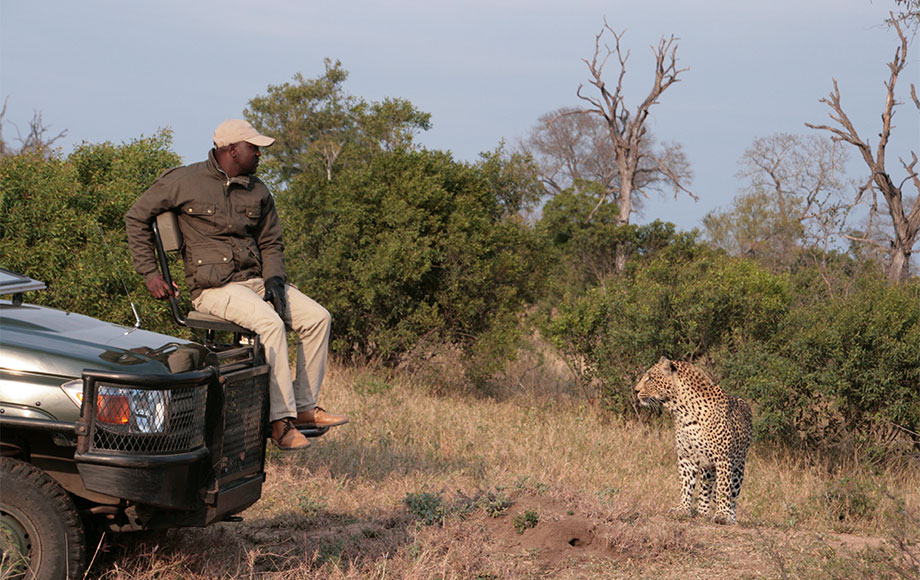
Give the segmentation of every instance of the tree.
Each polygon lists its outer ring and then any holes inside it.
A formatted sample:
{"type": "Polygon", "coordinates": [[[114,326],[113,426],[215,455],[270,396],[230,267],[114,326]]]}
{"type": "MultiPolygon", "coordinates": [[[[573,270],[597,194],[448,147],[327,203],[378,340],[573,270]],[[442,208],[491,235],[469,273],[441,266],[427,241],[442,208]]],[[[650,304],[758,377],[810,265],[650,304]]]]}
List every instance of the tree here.
{"type": "Polygon", "coordinates": [[[535,226],[536,231],[557,255],[555,272],[550,276],[558,294],[585,292],[586,288],[607,284],[618,272],[616,258],[624,254],[628,260],[634,257],[647,257],[668,246],[684,246],[695,244],[696,232],[678,233],[674,225],[657,220],[641,226],[616,224],[617,207],[613,204],[604,204],[591,215],[598,198],[598,193],[587,188],[582,191],[569,188],[547,200],[542,209],[542,216],[535,226]]]}
{"type": "Polygon", "coordinates": [[[520,157],[503,158],[497,151],[474,165],[455,162],[448,153],[402,148],[372,156],[366,164],[342,169],[332,181],[319,180],[305,174],[296,178],[278,204],[284,218],[286,248],[288,276],[333,313],[333,350],[359,360],[398,363],[408,353],[432,344],[452,345],[480,361],[507,355],[512,334],[517,330],[517,316],[534,295],[531,286],[539,281],[535,236],[516,214],[533,197],[525,192],[533,181],[520,157]]]}
{"type": "Polygon", "coordinates": [[[758,411],[755,429],[760,435],[790,443],[804,443],[811,448],[826,448],[848,443],[881,443],[887,447],[896,440],[911,440],[916,449],[920,448],[920,392],[917,388],[920,372],[920,286],[914,283],[891,285],[877,273],[857,276],[850,294],[809,300],[798,298],[797,303],[776,326],[775,334],[765,340],[747,341],[729,357],[723,369],[723,386],[739,391],[757,403],[758,411]]]}
{"type": "Polygon", "coordinates": [[[146,328],[172,334],[179,332],[169,313],[167,303],[151,298],[141,279],[133,270],[124,229],[124,215],[135,200],[165,169],[179,165],[181,159],[170,150],[171,134],[164,130],[150,137],[119,145],[109,143],[80,145],[65,160],[57,155],[47,156],[34,150],[0,158],[0,251],[5,267],[44,281],[49,289],[32,296],[38,303],[128,325],[135,324],[130,302],[137,304],[146,328]]]}
{"type": "MultiPolygon", "coordinates": [[[[920,177],[917,172],[918,158],[916,152],[911,151],[911,161],[899,160],[907,175],[898,183],[886,167],[887,144],[890,138],[895,107],[900,104],[896,97],[896,83],[907,62],[908,41],[897,19],[892,19],[891,24],[901,40],[889,65],[890,76],[886,84],[886,99],[882,114],[882,125],[877,146],[873,149],[868,140],[862,138],[843,108],[837,80],[833,78],[833,89],[829,96],[821,99],[831,110],[829,115],[836,125],[820,125],[805,123],[809,128],[827,131],[831,133],[834,140],[851,144],[857,149],[870,171],[869,179],[856,196],[857,202],[867,190],[871,192],[873,212],[877,207],[877,195],[881,194],[887,206],[893,230],[888,251],[889,261],[887,271],[888,279],[892,282],[904,281],[909,277],[911,252],[920,232],[920,195],[914,200],[911,208],[905,208],[905,204],[912,205],[905,199],[904,188],[908,181],[912,183],[916,192],[920,194],[920,177]]],[[[911,84],[911,98],[919,113],[920,105],[915,85],[911,84]]]]}
{"type": "Polygon", "coordinates": [[[29,123],[29,129],[24,138],[14,123],[7,121],[16,129],[20,146],[16,148],[11,147],[4,138],[2,134],[2,125],[5,120],[8,99],[5,99],[0,114],[0,157],[15,155],[22,153],[34,152],[47,157],[52,154],[54,143],[66,136],[66,129],[52,137],[48,133],[50,126],[44,124],[42,113],[38,111],[33,112],[33,117],[29,123]]]}
{"type": "Polygon", "coordinates": [[[316,172],[327,180],[332,179],[334,169],[366,160],[368,153],[410,145],[416,131],[430,129],[430,115],[420,111],[404,99],[391,99],[370,103],[346,93],[343,85],[349,75],[340,62],[325,59],[325,73],[314,79],[306,79],[299,73],[293,77],[293,82],[268,86],[268,94],[251,99],[243,115],[259,130],[275,138],[276,142],[266,153],[262,168],[267,180],[278,186],[287,186],[295,175],[305,172],[316,172]]]}
{"type": "Polygon", "coordinates": [[[662,249],[649,259],[630,268],[628,275],[613,277],[608,282],[578,295],[567,295],[554,304],[554,313],[545,329],[546,336],[556,345],[582,385],[597,385],[608,408],[623,413],[632,409],[631,389],[639,373],[662,355],[681,360],[713,361],[733,351],[739,345],[768,338],[782,319],[789,303],[788,285],[783,278],[771,274],[754,261],[731,258],[711,249],[680,243],[662,249]]]}
{"type": "Polygon", "coordinates": [[[898,11],[892,14],[889,22],[898,22],[902,24],[908,29],[912,29],[916,30],[920,25],[920,0],[896,0],[898,11]]]}
{"type": "Polygon", "coordinates": [[[532,156],[538,164],[541,182],[549,195],[556,195],[570,188],[581,190],[586,183],[599,184],[606,191],[614,190],[617,180],[615,153],[610,143],[605,122],[598,117],[585,114],[575,108],[562,108],[541,116],[528,137],[521,142],[521,149],[532,156]]]}
{"type": "Polygon", "coordinates": [[[644,190],[648,185],[666,183],[673,187],[675,195],[682,191],[697,199],[684,185],[692,179],[685,156],[679,146],[669,146],[657,151],[651,150],[646,124],[650,109],[670,86],[679,81],[680,74],[690,69],[677,67],[677,39],[672,36],[668,39],[662,38],[653,52],[656,59],[655,78],[647,96],[637,107],[633,115],[626,106],[623,85],[629,53],[621,48],[621,39],[624,33],[617,34],[605,20],[605,26],[596,37],[594,57],[589,61],[585,58],[591,77],[590,84],[596,88],[600,96],[587,96],[582,84],[576,92],[579,98],[589,103],[590,108],[564,113],[563,116],[588,114],[598,116],[605,124],[612,148],[617,172],[616,189],[606,191],[597,208],[610,197],[619,207],[617,223],[621,225],[628,224],[635,207],[633,194],[647,195],[644,190]],[[611,55],[616,57],[619,69],[616,85],[611,89],[604,80],[604,68],[611,55]],[[608,31],[614,38],[614,48],[605,45],[605,53],[601,48],[602,39],[608,31]],[[650,178],[654,174],[658,178],[650,178]]]}
{"type": "MultiPolygon", "coordinates": [[[[528,138],[521,143],[521,149],[535,158],[540,169],[540,177],[546,191],[551,195],[557,195],[571,187],[580,192],[600,189],[601,194],[594,207],[616,198],[620,181],[616,151],[610,138],[608,125],[602,117],[574,108],[562,108],[541,116],[528,138]]],[[[653,135],[647,132],[641,144],[643,151],[639,160],[640,165],[634,177],[634,189],[638,191],[657,190],[671,182],[659,169],[654,161],[655,157],[671,159],[676,171],[682,175],[690,175],[689,163],[680,145],[664,143],[659,149],[653,135]]],[[[642,206],[642,198],[632,198],[632,210],[636,213],[642,206]]]]}
{"type": "Polygon", "coordinates": [[[840,241],[849,205],[842,202],[849,185],[844,177],[847,155],[841,144],[815,135],[804,136],[785,133],[779,133],[756,139],[740,159],[738,177],[748,181],[729,209],[710,212],[703,221],[707,236],[713,244],[737,256],[754,256],[774,270],[788,269],[798,258],[804,247],[816,249],[815,256],[824,256],[840,241]]]}

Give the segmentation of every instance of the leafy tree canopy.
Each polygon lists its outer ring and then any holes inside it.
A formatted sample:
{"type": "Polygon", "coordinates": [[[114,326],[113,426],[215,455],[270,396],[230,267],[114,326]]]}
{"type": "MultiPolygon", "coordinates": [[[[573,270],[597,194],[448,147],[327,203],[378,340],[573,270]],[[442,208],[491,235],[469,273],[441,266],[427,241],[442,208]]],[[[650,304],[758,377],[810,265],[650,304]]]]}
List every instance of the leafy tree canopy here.
{"type": "Polygon", "coordinates": [[[447,153],[399,149],[374,155],[367,163],[343,171],[331,181],[297,177],[279,201],[284,216],[289,276],[333,313],[335,350],[362,359],[395,360],[427,339],[437,338],[474,353],[478,342],[516,328],[514,317],[531,298],[538,260],[536,239],[516,213],[526,199],[536,196],[536,178],[517,179],[528,174],[523,158],[502,156],[498,151],[473,164],[458,163],[447,153]]]}
{"type": "Polygon", "coordinates": [[[125,324],[134,324],[130,302],[138,305],[146,327],[175,334],[176,328],[167,315],[164,304],[151,298],[132,267],[124,231],[124,216],[131,204],[164,170],[180,163],[179,157],[170,151],[171,133],[164,130],[153,136],[118,145],[110,143],[82,145],[65,159],[32,151],[0,158],[0,250],[4,267],[46,282],[48,289],[29,298],[35,302],[125,324]]]}
{"type": "Polygon", "coordinates": [[[349,75],[340,62],[325,59],[325,73],[314,79],[306,79],[298,72],[291,82],[269,86],[267,94],[250,100],[244,115],[258,130],[276,139],[276,143],[265,151],[265,160],[261,167],[266,179],[278,187],[286,187],[296,175],[305,172],[331,179],[335,171],[359,163],[365,163],[374,153],[410,146],[416,133],[430,128],[430,114],[418,110],[408,100],[391,98],[371,103],[347,93],[343,86],[349,75]]]}

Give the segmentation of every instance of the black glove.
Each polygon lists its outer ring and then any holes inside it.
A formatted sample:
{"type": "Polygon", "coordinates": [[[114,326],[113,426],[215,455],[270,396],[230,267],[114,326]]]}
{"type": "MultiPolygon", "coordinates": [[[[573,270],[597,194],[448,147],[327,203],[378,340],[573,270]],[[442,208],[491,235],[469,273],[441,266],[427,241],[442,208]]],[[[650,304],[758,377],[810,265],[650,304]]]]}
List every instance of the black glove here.
{"type": "Polygon", "coordinates": [[[287,308],[285,284],[281,277],[274,276],[269,278],[265,281],[265,289],[264,300],[272,303],[273,307],[280,317],[284,318],[284,314],[287,308]]]}

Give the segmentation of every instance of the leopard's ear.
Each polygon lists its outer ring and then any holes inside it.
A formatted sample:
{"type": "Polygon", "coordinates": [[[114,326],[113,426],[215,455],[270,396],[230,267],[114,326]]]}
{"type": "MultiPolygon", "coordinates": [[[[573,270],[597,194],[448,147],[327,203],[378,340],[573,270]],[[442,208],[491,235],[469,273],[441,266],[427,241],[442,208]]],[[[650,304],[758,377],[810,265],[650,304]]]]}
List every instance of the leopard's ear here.
{"type": "Polygon", "coordinates": [[[673,361],[666,359],[665,360],[663,356],[663,360],[667,363],[667,367],[670,373],[676,373],[678,369],[676,363],[673,361]]]}
{"type": "Polygon", "coordinates": [[[661,356],[658,362],[658,364],[666,363],[670,362],[665,356],[661,356]]]}

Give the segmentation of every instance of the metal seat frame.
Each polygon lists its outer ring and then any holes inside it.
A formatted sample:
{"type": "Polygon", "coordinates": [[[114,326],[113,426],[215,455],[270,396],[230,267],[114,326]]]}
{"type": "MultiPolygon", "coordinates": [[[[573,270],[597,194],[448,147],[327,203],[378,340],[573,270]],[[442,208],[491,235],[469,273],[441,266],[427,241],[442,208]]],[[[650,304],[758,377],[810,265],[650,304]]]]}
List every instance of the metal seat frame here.
{"type": "MultiPolygon", "coordinates": [[[[192,310],[183,317],[176,295],[170,295],[168,298],[174,319],[179,325],[204,331],[206,336],[205,345],[214,350],[226,349],[228,346],[217,341],[217,332],[224,332],[233,334],[232,346],[243,347],[243,339],[247,340],[252,347],[255,360],[260,361],[262,356],[258,334],[251,330],[219,317],[209,314],[192,310]]],[[[167,256],[169,252],[179,253],[183,248],[184,242],[175,212],[165,212],[158,215],[152,226],[155,246],[160,272],[168,285],[173,288],[173,281],[169,268],[167,256]]]]}

